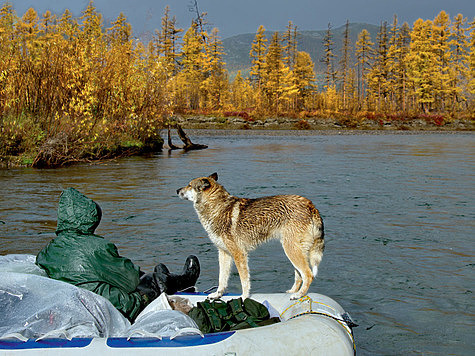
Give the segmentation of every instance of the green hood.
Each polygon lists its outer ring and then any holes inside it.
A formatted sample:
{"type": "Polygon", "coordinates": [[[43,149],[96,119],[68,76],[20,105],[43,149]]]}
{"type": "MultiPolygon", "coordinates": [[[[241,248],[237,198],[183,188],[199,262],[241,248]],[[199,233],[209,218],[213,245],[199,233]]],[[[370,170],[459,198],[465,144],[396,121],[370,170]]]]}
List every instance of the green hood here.
{"type": "Polygon", "coordinates": [[[58,221],[56,234],[66,231],[74,231],[83,234],[93,234],[100,222],[102,214],[100,207],[91,199],[82,194],[74,188],[68,188],[61,193],[58,209],[58,221]]]}

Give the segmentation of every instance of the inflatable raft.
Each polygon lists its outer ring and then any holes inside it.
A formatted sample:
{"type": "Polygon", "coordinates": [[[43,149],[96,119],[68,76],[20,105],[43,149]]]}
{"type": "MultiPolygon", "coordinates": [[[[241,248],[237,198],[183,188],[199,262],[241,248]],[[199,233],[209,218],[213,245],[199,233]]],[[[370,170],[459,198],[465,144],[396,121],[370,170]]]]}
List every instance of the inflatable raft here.
{"type": "MultiPolygon", "coordinates": [[[[234,331],[200,335],[180,335],[160,338],[156,337],[108,338],[74,338],[70,340],[61,338],[49,338],[38,340],[30,339],[26,340],[4,339],[0,340],[0,355],[109,355],[113,356],[122,355],[257,355],[265,354],[282,355],[355,355],[355,344],[351,328],[352,322],[348,315],[336,301],[324,295],[312,293],[296,301],[291,301],[288,294],[254,294],[250,297],[262,303],[266,301],[280,314],[282,322],[262,327],[234,331]]],[[[179,294],[187,298],[194,304],[205,299],[206,295],[202,293],[179,294]]],[[[221,299],[228,300],[237,297],[233,295],[226,295],[221,299]]]]}
{"type": "MultiPolygon", "coordinates": [[[[15,355],[179,355],[354,355],[355,344],[351,328],[354,324],[349,316],[337,302],[324,295],[312,293],[298,300],[290,300],[289,294],[252,294],[251,298],[267,306],[272,317],[279,316],[281,322],[265,326],[241,330],[206,334],[202,334],[193,320],[184,314],[172,309],[168,303],[169,298],[163,294],[146,307],[132,324],[105,298],[86,290],[67,283],[48,278],[45,272],[35,265],[35,255],[8,255],[0,257],[0,356],[15,355]]],[[[179,297],[185,298],[188,307],[207,298],[206,293],[178,293],[179,297]]],[[[221,298],[226,301],[239,296],[227,294],[221,298]]]]}

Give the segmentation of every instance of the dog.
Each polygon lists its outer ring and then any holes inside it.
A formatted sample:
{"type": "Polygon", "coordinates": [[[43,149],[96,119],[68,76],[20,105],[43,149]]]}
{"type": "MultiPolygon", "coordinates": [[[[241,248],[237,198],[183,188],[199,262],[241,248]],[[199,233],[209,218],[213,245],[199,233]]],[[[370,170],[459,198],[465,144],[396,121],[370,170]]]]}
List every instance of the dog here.
{"type": "Polygon", "coordinates": [[[196,212],[202,225],[217,248],[219,255],[219,283],[217,291],[207,296],[212,299],[221,298],[227,286],[233,259],[237,268],[241,283],[243,300],[250,296],[250,277],[248,265],[248,253],[262,243],[272,239],[280,239],[286,255],[294,266],[295,272],[295,278],[293,286],[286,292],[291,294],[290,299],[298,299],[306,295],[312,281],[317,275],[324,249],[324,230],[323,221],[318,211],[309,199],[296,195],[279,195],[254,199],[238,198],[227,192],[224,187],[217,182],[218,178],[217,172],[209,176],[194,179],[185,187],[178,189],[177,193],[180,198],[192,201],[196,212]]]}

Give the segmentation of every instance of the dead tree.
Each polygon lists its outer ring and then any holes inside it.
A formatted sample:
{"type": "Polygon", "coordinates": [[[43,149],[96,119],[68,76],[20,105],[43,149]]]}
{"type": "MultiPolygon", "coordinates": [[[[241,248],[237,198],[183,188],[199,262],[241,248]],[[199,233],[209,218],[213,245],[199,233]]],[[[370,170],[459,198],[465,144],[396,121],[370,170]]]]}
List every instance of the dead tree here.
{"type": "MultiPolygon", "coordinates": [[[[184,144],[185,145],[181,148],[185,151],[195,150],[199,150],[208,148],[208,146],[206,145],[198,144],[194,144],[181,127],[182,126],[176,125],[177,132],[179,137],[184,144]]],[[[170,131],[170,125],[168,128],[168,145],[170,149],[171,150],[178,149],[181,147],[176,146],[172,143],[170,131]]]]}
{"type": "Polygon", "coordinates": [[[170,129],[170,125],[168,125],[168,145],[170,150],[175,150],[181,148],[177,146],[176,146],[172,143],[170,129]]]}

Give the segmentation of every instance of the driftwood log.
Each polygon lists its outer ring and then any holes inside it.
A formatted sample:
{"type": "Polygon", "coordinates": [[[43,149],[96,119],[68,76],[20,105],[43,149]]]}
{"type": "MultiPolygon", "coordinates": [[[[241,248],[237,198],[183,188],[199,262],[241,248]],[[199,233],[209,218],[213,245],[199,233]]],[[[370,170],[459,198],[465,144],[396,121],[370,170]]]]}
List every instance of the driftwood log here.
{"type": "Polygon", "coordinates": [[[181,127],[182,126],[176,125],[177,133],[179,137],[184,144],[184,145],[185,146],[181,147],[176,146],[172,143],[170,130],[170,126],[168,126],[168,145],[170,150],[181,149],[185,151],[195,150],[199,150],[208,148],[208,146],[206,145],[193,143],[181,127]]]}
{"type": "Polygon", "coordinates": [[[176,146],[172,143],[171,137],[170,126],[168,126],[168,145],[170,150],[173,150],[180,149],[180,147],[176,146]]]}

